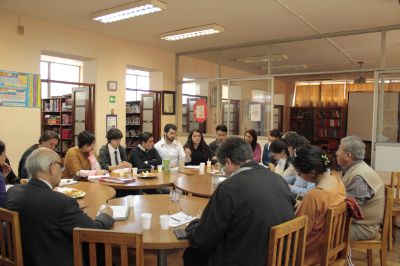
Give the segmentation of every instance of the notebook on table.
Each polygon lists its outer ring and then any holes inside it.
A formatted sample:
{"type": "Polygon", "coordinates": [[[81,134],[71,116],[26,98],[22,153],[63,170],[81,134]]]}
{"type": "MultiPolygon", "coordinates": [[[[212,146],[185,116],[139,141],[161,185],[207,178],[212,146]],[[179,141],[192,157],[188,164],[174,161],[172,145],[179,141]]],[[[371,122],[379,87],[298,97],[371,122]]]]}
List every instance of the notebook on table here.
{"type": "MultiPolygon", "coordinates": [[[[127,220],[129,215],[129,207],[125,205],[121,205],[123,206],[109,206],[113,211],[113,219],[117,221],[123,220],[127,220]]],[[[106,205],[102,205],[98,213],[99,214],[102,209],[106,207],[106,205]]]]}

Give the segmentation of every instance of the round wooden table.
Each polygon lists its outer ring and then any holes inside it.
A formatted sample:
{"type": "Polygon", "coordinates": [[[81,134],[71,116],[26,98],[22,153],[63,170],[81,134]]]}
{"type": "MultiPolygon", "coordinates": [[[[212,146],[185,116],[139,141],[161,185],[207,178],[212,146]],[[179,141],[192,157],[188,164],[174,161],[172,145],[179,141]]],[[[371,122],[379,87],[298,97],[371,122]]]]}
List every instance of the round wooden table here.
{"type": "Polygon", "coordinates": [[[94,219],[101,205],[106,203],[110,199],[114,198],[116,194],[115,189],[105,185],[88,182],[80,182],[75,184],[64,186],[66,187],[70,187],[82,190],[86,193],[84,197],[77,200],[81,209],[89,216],[94,219]]]}
{"type": "Polygon", "coordinates": [[[212,175],[208,169],[205,173],[206,174],[200,175],[198,170],[190,170],[190,174],[182,175],[177,178],[174,182],[174,186],[182,190],[183,191],[193,195],[210,198],[216,188],[218,184],[213,184],[212,179],[212,175]]]}
{"type": "MultiPolygon", "coordinates": [[[[173,214],[182,211],[188,215],[195,216],[204,209],[208,201],[208,199],[190,196],[181,196],[178,202],[171,202],[169,199],[169,195],[162,194],[160,195],[134,195],[134,207],[130,209],[128,221],[116,221],[112,229],[113,231],[126,232],[143,232],[143,245],[145,249],[156,249],[158,252],[157,261],[158,259],[158,265],[166,265],[167,261],[167,249],[179,249],[188,247],[189,245],[188,240],[178,240],[172,231],[175,229],[170,227],[168,230],[162,230],[159,221],[159,216],[163,214],[173,214]],[[142,230],[140,218],[140,214],[146,212],[152,213],[151,228],[148,230],[142,230]]],[[[126,198],[116,198],[108,201],[109,205],[126,205],[126,198]]]]}
{"type": "Polygon", "coordinates": [[[136,175],[132,176],[135,180],[134,182],[123,184],[110,183],[106,182],[101,182],[97,180],[88,180],[91,182],[106,185],[118,190],[133,190],[152,189],[164,187],[172,186],[175,179],[181,175],[183,175],[181,173],[177,172],[169,174],[166,174],[154,172],[153,173],[158,176],[155,178],[147,179],[141,178],[136,175]]]}

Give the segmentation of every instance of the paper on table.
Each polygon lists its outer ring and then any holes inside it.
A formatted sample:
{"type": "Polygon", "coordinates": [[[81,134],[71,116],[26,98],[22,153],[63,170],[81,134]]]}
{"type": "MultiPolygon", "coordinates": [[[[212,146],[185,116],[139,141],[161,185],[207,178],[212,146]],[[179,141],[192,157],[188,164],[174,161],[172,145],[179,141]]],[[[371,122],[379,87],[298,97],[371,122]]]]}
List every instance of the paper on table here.
{"type": "Polygon", "coordinates": [[[184,168],[193,169],[199,169],[199,165],[188,165],[184,166],[184,168]]]}
{"type": "Polygon", "coordinates": [[[99,175],[89,176],[88,179],[90,181],[96,181],[100,179],[101,178],[108,178],[111,176],[108,174],[104,174],[106,175],[99,175]]]}
{"type": "Polygon", "coordinates": [[[59,182],[59,187],[66,186],[66,185],[70,185],[78,183],[79,182],[72,179],[61,179],[60,184],[59,182]]]}
{"type": "Polygon", "coordinates": [[[172,227],[178,227],[182,225],[186,224],[190,222],[195,218],[182,212],[180,212],[169,216],[169,226],[172,227]]]}
{"type": "MultiPolygon", "coordinates": [[[[117,221],[122,220],[126,220],[128,219],[129,211],[129,206],[123,205],[119,206],[109,206],[113,211],[113,219],[117,221]]],[[[100,210],[104,209],[107,206],[102,204],[97,215],[100,214],[100,210]]]]}

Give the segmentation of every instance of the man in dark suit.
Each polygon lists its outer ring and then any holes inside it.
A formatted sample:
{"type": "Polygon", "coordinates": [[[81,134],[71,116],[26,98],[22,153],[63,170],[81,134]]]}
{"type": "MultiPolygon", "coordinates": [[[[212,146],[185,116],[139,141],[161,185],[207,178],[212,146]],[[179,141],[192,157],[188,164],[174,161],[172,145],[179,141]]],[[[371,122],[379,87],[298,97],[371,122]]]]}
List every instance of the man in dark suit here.
{"type": "Polygon", "coordinates": [[[139,139],[140,143],[131,151],[130,156],[130,161],[133,166],[143,170],[150,170],[153,168],[155,168],[163,162],[158,152],[154,147],[154,139],[152,134],[148,132],[143,132],[145,133],[140,134],[139,139]]]}
{"type": "Polygon", "coordinates": [[[108,141],[108,143],[100,148],[99,155],[99,163],[102,169],[110,171],[110,172],[117,169],[126,168],[132,168],[132,165],[128,161],[126,151],[124,147],[120,145],[123,134],[119,129],[115,128],[111,128],[107,133],[106,137],[108,141]]]}
{"type": "Polygon", "coordinates": [[[74,227],[106,229],[113,225],[112,211],[109,207],[102,210],[100,214],[93,220],[80,210],[79,206],[76,200],[61,193],[53,191],[54,187],[58,186],[61,177],[62,167],[59,156],[53,151],[47,148],[37,148],[28,158],[26,164],[27,171],[31,174],[31,180],[25,185],[18,185],[9,189],[7,193],[7,205],[8,209],[19,212],[19,214],[24,265],[41,266],[53,265],[62,266],[73,266],[73,254],[72,233],[74,227]]]}

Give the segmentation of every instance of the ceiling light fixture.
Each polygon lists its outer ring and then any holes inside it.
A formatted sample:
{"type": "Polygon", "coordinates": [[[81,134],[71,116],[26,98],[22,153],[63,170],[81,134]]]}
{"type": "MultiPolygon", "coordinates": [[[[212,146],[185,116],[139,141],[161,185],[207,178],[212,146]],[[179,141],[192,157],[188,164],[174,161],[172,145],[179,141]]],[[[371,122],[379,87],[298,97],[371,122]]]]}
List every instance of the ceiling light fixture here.
{"type": "Polygon", "coordinates": [[[141,0],[114,7],[108,9],[93,13],[92,18],[97,21],[104,23],[109,23],[134,17],[144,15],[161,11],[167,8],[166,4],[157,0],[141,0]]]}
{"type": "Polygon", "coordinates": [[[185,39],[190,38],[203,36],[207,35],[216,34],[224,31],[224,28],[216,24],[211,24],[207,25],[189,28],[174,31],[161,34],[160,37],[161,39],[169,41],[173,41],[185,39]]]}
{"type": "MultiPolygon", "coordinates": [[[[253,56],[237,58],[236,59],[237,62],[248,63],[259,63],[268,62],[269,58],[269,56],[267,55],[260,55],[258,56],[253,56]]],[[[275,54],[271,56],[272,61],[279,62],[288,60],[288,56],[284,54],[275,54]]]]}
{"type": "MultiPolygon", "coordinates": [[[[307,69],[307,65],[303,64],[299,65],[278,65],[272,66],[272,70],[282,71],[285,70],[302,70],[307,69]]],[[[268,70],[268,66],[264,66],[260,68],[262,69],[265,70],[268,70]]]]}

